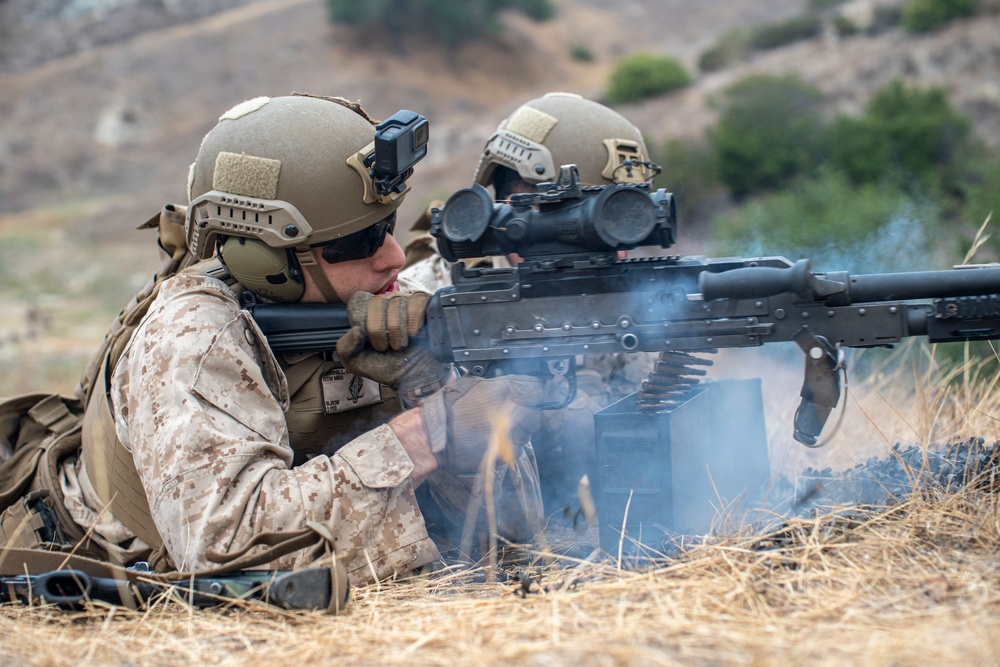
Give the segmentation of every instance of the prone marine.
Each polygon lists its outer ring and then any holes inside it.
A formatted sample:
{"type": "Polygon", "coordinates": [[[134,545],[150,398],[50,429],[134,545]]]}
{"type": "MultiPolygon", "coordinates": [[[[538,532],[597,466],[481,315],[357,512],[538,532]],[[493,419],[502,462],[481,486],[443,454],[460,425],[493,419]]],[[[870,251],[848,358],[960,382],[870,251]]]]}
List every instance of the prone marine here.
{"type": "Polygon", "coordinates": [[[543,516],[530,434],[541,425],[542,383],[530,377],[476,378],[435,360],[419,344],[426,295],[398,277],[405,256],[394,236],[396,211],[410,188],[405,182],[419,156],[400,153],[404,163],[382,170],[373,158],[380,139],[402,131],[419,147],[427,142],[426,120],[405,110],[379,125],[358,105],[340,98],[296,95],[251,99],[227,111],[204,139],[188,175],[188,207],[166,206],[158,221],[167,268],[122,312],[73,399],[56,397],[30,417],[51,446],[24,447],[30,431],[12,429],[14,455],[3,466],[20,474],[8,497],[45,498],[44,504],[14,503],[27,518],[4,514],[4,526],[46,524],[46,531],[5,531],[4,540],[21,548],[56,549],[124,565],[147,561],[156,572],[208,572],[239,567],[294,569],[334,561],[357,584],[432,566],[483,489],[483,475],[490,475],[498,531],[507,541],[529,541],[543,516]],[[275,355],[245,306],[254,303],[347,303],[352,328],[333,354],[275,355]],[[516,450],[515,460],[484,473],[480,465],[501,412],[516,450]]]}

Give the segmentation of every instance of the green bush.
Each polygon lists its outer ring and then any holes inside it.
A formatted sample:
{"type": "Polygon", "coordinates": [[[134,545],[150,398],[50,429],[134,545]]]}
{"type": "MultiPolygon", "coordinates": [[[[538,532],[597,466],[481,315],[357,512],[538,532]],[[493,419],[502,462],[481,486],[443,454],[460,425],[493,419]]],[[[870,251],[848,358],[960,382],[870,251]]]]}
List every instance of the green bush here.
{"type": "Polygon", "coordinates": [[[383,26],[399,39],[404,35],[413,32],[424,32],[432,34],[440,41],[449,46],[474,39],[484,34],[496,34],[500,29],[500,13],[506,10],[517,11],[536,21],[545,21],[555,16],[556,8],[552,0],[491,0],[487,2],[469,2],[465,0],[366,0],[362,3],[355,0],[324,0],[330,22],[357,25],[369,23],[383,26]]]}
{"type": "Polygon", "coordinates": [[[898,6],[891,5],[887,6],[880,6],[876,7],[874,21],[870,32],[873,34],[879,34],[894,28],[900,24],[902,20],[902,9],[898,6]]]}
{"type": "Polygon", "coordinates": [[[778,48],[805,39],[811,38],[820,34],[822,29],[822,20],[818,13],[808,13],[782,22],[763,25],[753,30],[750,37],[750,46],[755,49],[764,50],[778,48]]]}
{"type": "Polygon", "coordinates": [[[921,33],[930,31],[954,19],[969,16],[975,13],[976,7],[976,0],[908,0],[902,9],[901,20],[902,26],[910,32],[921,33]]]}
{"type": "Polygon", "coordinates": [[[366,2],[356,2],[352,0],[325,0],[325,5],[327,12],[328,20],[333,23],[342,23],[350,25],[358,25],[375,19],[387,13],[391,3],[387,0],[370,0],[366,2]]]}
{"type": "Polygon", "coordinates": [[[965,192],[965,200],[960,216],[967,233],[971,237],[989,217],[990,221],[984,232],[989,238],[983,248],[984,252],[978,253],[975,261],[997,261],[1000,257],[1000,160],[994,159],[983,164],[969,180],[965,192]]]}
{"type": "Polygon", "coordinates": [[[878,92],[869,103],[864,116],[860,118],[841,117],[829,130],[832,163],[856,183],[872,183],[895,178],[914,187],[931,187],[949,190],[956,186],[955,179],[970,148],[971,121],[951,108],[943,90],[935,88],[925,90],[909,86],[897,80],[878,92]]]}
{"type": "Polygon", "coordinates": [[[837,34],[844,37],[855,35],[860,32],[859,28],[851,20],[844,16],[840,15],[834,17],[834,27],[837,34]]]}
{"type": "Polygon", "coordinates": [[[571,57],[578,62],[592,62],[594,59],[594,55],[591,49],[587,45],[581,44],[575,44],[571,49],[571,57]]]}
{"type": "Polygon", "coordinates": [[[701,71],[706,72],[717,71],[743,59],[750,52],[750,34],[744,30],[733,30],[724,34],[714,46],[701,54],[698,64],[701,71]]]}
{"type": "MultiPolygon", "coordinates": [[[[556,6],[552,0],[510,0],[497,2],[494,0],[494,4],[499,5],[501,9],[508,8],[522,13],[532,20],[538,22],[542,22],[551,20],[556,16],[557,12],[556,6]]],[[[468,0],[461,0],[469,5],[468,0]]]]}
{"type": "Polygon", "coordinates": [[[672,57],[639,52],[619,62],[612,72],[606,97],[612,103],[627,103],[670,92],[688,85],[692,79],[682,65],[672,57]]]}
{"type": "Polygon", "coordinates": [[[749,202],[738,210],[715,221],[716,251],[726,254],[757,256],[779,254],[794,259],[804,257],[812,259],[813,270],[847,270],[853,273],[910,270],[915,266],[928,267],[940,265],[942,260],[935,255],[940,246],[929,232],[930,223],[937,220],[937,210],[933,205],[916,201],[900,190],[869,184],[857,186],[833,170],[821,168],[816,177],[797,181],[796,187],[749,202]]]}
{"type": "Polygon", "coordinates": [[[654,152],[653,160],[662,167],[662,172],[654,180],[655,187],[667,189],[675,195],[680,219],[687,237],[688,231],[708,226],[713,206],[725,193],[717,172],[717,164],[711,148],[706,142],[682,139],[672,139],[665,142],[659,151],[654,152]]]}
{"type": "Polygon", "coordinates": [[[863,29],[855,24],[848,18],[842,14],[835,14],[833,20],[835,29],[838,35],[845,37],[855,35],[862,32],[869,35],[876,35],[884,33],[900,24],[902,11],[900,6],[892,5],[881,5],[874,8],[874,15],[870,24],[863,29]]]}
{"type": "Polygon", "coordinates": [[[707,133],[718,162],[719,177],[737,200],[754,193],[783,187],[799,174],[813,169],[823,161],[825,153],[824,123],[821,113],[822,97],[818,90],[795,76],[752,75],[727,89],[717,104],[722,108],[719,123],[707,133]]]}

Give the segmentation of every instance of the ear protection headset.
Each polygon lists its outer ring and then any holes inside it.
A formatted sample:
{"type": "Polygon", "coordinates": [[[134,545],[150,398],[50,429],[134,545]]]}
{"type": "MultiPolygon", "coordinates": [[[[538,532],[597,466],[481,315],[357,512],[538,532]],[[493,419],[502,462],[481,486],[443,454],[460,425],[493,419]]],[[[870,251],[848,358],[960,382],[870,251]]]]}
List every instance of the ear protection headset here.
{"type": "Polygon", "coordinates": [[[259,240],[240,237],[229,237],[219,245],[219,256],[234,278],[244,287],[261,296],[279,302],[297,302],[301,297],[305,289],[301,267],[292,250],[284,248],[274,248],[259,240]]]}

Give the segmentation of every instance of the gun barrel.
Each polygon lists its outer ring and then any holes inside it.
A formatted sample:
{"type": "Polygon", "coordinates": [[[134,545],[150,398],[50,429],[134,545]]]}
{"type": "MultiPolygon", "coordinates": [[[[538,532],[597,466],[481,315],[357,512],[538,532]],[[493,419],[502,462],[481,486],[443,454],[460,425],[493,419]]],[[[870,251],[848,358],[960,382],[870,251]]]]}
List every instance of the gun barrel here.
{"type": "Polygon", "coordinates": [[[794,294],[803,300],[826,302],[832,305],[843,305],[900,300],[941,298],[1000,294],[1000,266],[973,266],[948,270],[878,274],[866,274],[851,276],[847,272],[823,273],[809,273],[807,260],[800,260],[788,268],[749,266],[718,272],[705,271],[699,277],[699,289],[706,300],[763,298],[784,293],[794,294]]]}
{"type": "Polygon", "coordinates": [[[1000,294],[1000,267],[973,266],[973,267],[933,271],[861,275],[850,278],[850,294],[851,302],[858,303],[893,300],[922,299],[1000,294]]]}

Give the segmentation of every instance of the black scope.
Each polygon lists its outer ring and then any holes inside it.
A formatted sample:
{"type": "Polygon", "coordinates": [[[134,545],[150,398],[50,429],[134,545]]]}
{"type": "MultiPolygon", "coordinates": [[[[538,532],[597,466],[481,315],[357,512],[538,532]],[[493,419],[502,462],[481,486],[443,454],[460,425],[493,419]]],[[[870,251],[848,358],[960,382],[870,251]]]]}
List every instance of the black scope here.
{"type": "Polygon", "coordinates": [[[448,261],[516,253],[526,260],[585,254],[606,253],[646,246],[670,247],[676,240],[676,211],[672,194],[661,189],[652,192],[648,183],[580,186],[575,165],[562,166],[557,182],[538,184],[536,192],[512,195],[510,204],[495,203],[486,188],[477,184],[453,194],[442,209],[435,210],[432,215],[431,232],[436,238],[439,252],[448,261]]]}

